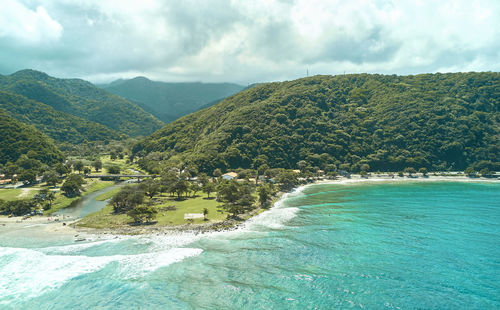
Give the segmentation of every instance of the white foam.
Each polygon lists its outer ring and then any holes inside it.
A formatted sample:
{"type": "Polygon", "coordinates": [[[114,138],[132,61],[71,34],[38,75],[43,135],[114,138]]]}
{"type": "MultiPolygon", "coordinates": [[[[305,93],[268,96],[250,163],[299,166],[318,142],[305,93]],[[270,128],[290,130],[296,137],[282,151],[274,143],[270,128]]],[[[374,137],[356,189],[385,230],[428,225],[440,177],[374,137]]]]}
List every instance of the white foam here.
{"type": "Polygon", "coordinates": [[[80,275],[96,271],[102,268],[111,261],[109,257],[93,257],[75,256],[47,255],[41,252],[27,249],[5,248],[0,248],[0,258],[6,255],[15,255],[14,259],[0,270],[0,295],[2,299],[0,304],[8,302],[17,299],[31,298],[39,295],[50,289],[58,287],[70,279],[80,275]]]}
{"type": "MultiPolygon", "coordinates": [[[[40,295],[52,289],[60,287],[66,282],[78,276],[98,271],[113,261],[118,263],[118,277],[125,278],[141,277],[160,268],[182,260],[188,257],[200,255],[203,250],[195,248],[171,248],[167,250],[156,252],[151,252],[132,255],[117,255],[92,257],[79,255],[51,255],[40,251],[45,249],[37,250],[14,248],[0,248],[0,257],[13,256],[12,260],[0,269],[0,304],[6,304],[18,299],[29,299],[40,295]]],[[[75,252],[77,248],[84,249],[86,245],[68,245],[68,252],[75,252]]],[[[64,246],[52,249],[63,252],[64,246]]],[[[96,242],[100,245],[104,242],[96,242]]],[[[87,245],[97,245],[93,243],[87,245]]]]}

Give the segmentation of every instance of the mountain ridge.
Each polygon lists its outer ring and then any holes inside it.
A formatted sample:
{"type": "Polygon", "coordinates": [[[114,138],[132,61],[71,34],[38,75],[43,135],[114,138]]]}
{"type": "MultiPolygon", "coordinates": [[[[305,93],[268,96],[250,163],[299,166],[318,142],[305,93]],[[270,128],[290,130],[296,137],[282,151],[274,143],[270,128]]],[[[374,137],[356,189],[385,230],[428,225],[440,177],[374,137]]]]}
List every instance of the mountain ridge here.
{"type": "Polygon", "coordinates": [[[244,86],[231,83],[213,83],[191,82],[183,82],[175,83],[169,82],[153,81],[143,76],[139,76],[131,79],[122,79],[116,80],[108,84],[102,84],[98,86],[117,95],[121,96],[131,101],[140,102],[155,112],[154,115],[165,122],[170,122],[178,118],[198,110],[200,107],[224,98],[244,89],[244,86]]]}
{"type": "Polygon", "coordinates": [[[291,81],[262,84],[231,96],[208,108],[183,117],[159,130],[136,145],[134,149],[135,154],[146,155],[152,152],[163,152],[164,164],[180,161],[198,166],[200,170],[211,172],[216,168],[227,169],[256,167],[262,161],[272,167],[296,168],[298,162],[304,160],[310,165],[324,168],[329,164],[352,171],[360,171],[360,167],[366,164],[373,170],[397,171],[409,167],[419,168],[423,167],[433,170],[462,169],[466,166],[483,161],[498,162],[500,127],[500,74],[488,72],[473,73],[426,74],[406,76],[367,74],[328,76],[317,76],[291,81]]]}

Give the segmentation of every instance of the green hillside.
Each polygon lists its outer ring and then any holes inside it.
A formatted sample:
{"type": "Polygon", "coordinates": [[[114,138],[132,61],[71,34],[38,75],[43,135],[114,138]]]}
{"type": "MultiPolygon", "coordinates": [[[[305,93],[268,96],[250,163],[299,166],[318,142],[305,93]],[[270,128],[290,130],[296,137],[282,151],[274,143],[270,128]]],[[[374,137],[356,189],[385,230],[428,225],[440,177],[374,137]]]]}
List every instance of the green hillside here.
{"type": "Polygon", "coordinates": [[[54,164],[63,160],[63,155],[57,148],[49,138],[36,129],[21,122],[13,118],[5,111],[0,108],[0,164],[4,164],[9,161],[16,162],[21,155],[28,155],[29,158],[41,161],[41,162],[49,165],[54,164]]]}
{"type": "Polygon", "coordinates": [[[310,165],[322,168],[334,164],[339,168],[358,172],[361,165],[368,164],[371,171],[384,170],[396,171],[409,167],[440,170],[451,169],[462,169],[472,164],[484,161],[491,164],[500,161],[500,113],[500,73],[454,73],[449,74],[428,74],[409,76],[358,74],[360,75],[316,76],[287,82],[262,84],[234,95],[213,106],[182,118],[164,127],[135,146],[135,154],[143,155],[156,151],[163,152],[164,161],[180,161],[196,164],[201,171],[212,172],[214,168],[254,167],[266,162],[271,167],[296,168],[299,161],[304,160],[310,165]]]}
{"type": "Polygon", "coordinates": [[[145,109],[164,122],[171,122],[180,117],[196,111],[207,104],[215,103],[219,100],[241,91],[244,87],[240,85],[228,83],[172,83],[152,81],[144,77],[137,77],[129,80],[118,80],[108,85],[101,85],[101,87],[112,93],[119,95],[133,102],[140,102],[150,109],[145,109]]]}
{"type": "Polygon", "coordinates": [[[0,107],[9,112],[11,116],[27,124],[32,125],[58,142],[63,142],[72,144],[76,144],[88,141],[95,141],[118,140],[126,136],[97,123],[88,121],[82,118],[74,116],[65,112],[59,111],[48,105],[31,100],[23,96],[1,91],[0,92],[0,107]]]}
{"type": "Polygon", "coordinates": [[[130,136],[148,135],[161,127],[162,123],[153,116],[127,100],[96,87],[91,83],[78,79],[59,79],[51,77],[44,73],[32,70],[22,70],[8,76],[0,76],[0,90],[17,94],[50,106],[55,109],[105,126],[111,129],[130,136]]]}

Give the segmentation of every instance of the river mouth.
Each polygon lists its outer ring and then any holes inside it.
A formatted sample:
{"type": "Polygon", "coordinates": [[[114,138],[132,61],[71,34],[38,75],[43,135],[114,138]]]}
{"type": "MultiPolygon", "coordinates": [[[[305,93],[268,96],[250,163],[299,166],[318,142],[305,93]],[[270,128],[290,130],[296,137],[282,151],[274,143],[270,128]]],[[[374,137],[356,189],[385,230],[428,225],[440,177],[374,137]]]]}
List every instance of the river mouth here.
{"type": "Polygon", "coordinates": [[[119,183],[106,188],[89,194],[71,203],[68,207],[61,209],[54,213],[55,215],[59,215],[64,217],[68,217],[72,219],[79,219],[84,217],[89,214],[99,211],[104,208],[107,204],[109,200],[99,201],[95,199],[100,195],[106,193],[116,188],[124,185],[123,183],[119,183]]]}

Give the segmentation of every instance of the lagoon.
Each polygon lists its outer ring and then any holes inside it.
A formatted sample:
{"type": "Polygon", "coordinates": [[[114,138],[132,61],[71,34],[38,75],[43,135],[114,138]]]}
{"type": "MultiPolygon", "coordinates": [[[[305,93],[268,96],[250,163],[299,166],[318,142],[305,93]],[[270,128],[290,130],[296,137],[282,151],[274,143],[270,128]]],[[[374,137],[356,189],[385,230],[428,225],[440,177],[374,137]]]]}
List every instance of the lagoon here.
{"type": "Polygon", "coordinates": [[[66,239],[54,240],[37,247],[9,243],[0,236],[0,309],[84,309],[99,307],[103,309],[161,308],[176,309],[206,308],[211,309],[422,309],[496,309],[500,306],[500,182],[436,182],[374,182],[314,185],[305,187],[287,195],[272,209],[255,217],[236,231],[204,234],[174,233],[152,236],[102,237],[83,243],[75,243],[66,239]]]}

